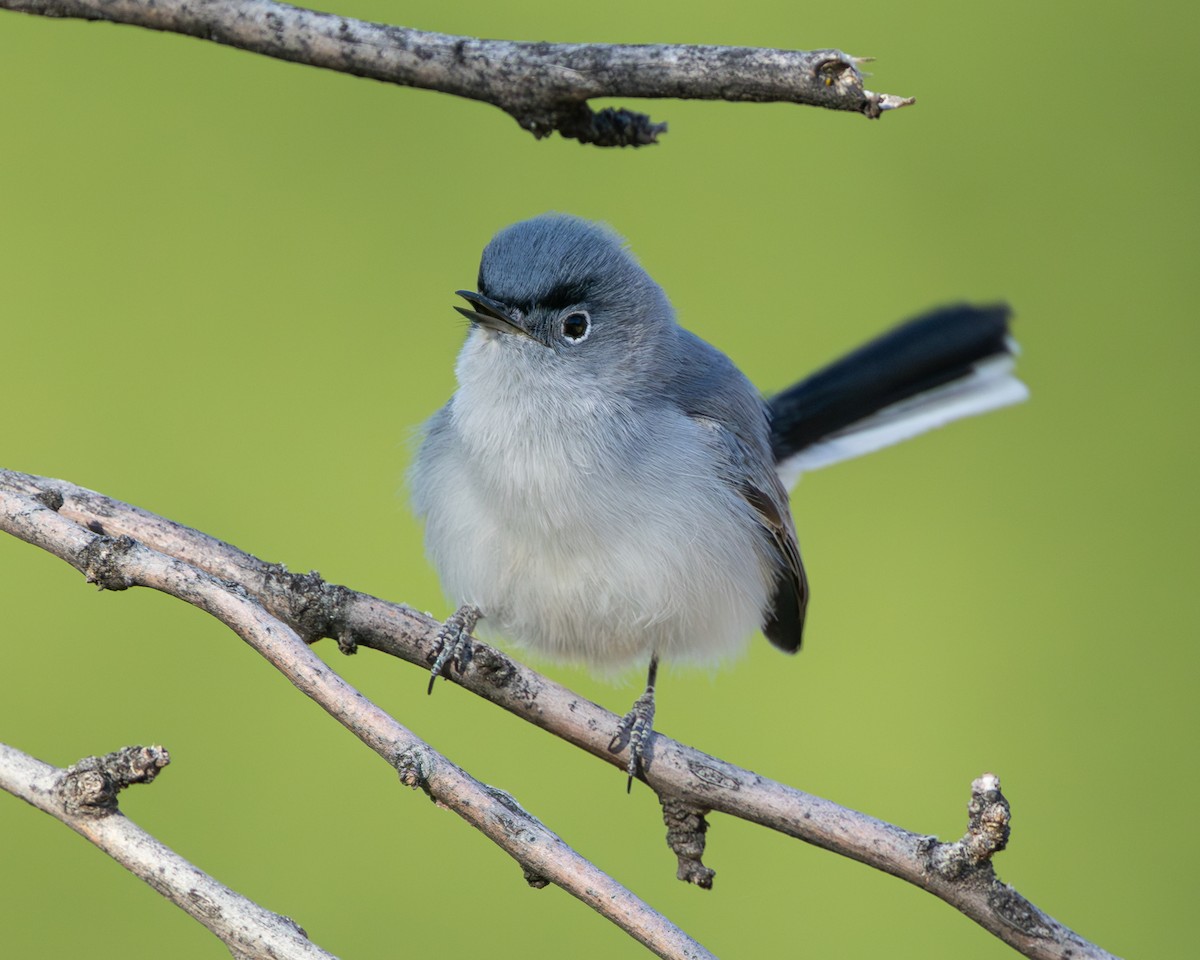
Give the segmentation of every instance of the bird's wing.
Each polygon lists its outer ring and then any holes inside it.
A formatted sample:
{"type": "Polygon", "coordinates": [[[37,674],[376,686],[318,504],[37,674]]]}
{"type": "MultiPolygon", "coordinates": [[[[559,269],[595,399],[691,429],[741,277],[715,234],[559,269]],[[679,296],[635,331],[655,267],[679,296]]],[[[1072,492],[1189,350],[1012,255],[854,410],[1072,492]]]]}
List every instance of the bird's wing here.
{"type": "Polygon", "coordinates": [[[692,412],[691,418],[703,427],[717,445],[722,477],[753,510],[757,521],[769,536],[776,559],[776,577],[770,609],[764,613],[763,632],[776,648],[795,653],[800,648],[808,596],[808,587],[785,489],[774,471],[769,452],[754,456],[747,441],[711,417],[692,412]]]}

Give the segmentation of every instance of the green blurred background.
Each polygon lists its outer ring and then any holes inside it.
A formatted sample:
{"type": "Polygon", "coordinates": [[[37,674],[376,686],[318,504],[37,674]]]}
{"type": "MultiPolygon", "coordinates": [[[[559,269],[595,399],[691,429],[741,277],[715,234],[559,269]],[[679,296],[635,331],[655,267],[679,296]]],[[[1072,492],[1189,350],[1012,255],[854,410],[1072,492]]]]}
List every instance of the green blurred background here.
{"type": "MultiPolygon", "coordinates": [[[[415,427],[449,396],[463,326],[451,308],[494,229],[550,208],[610,221],[670,293],[684,323],[729,353],[764,391],[774,391],[910,313],[957,298],[1014,303],[1031,402],[805,478],[794,505],[814,595],[805,652],[787,660],[760,640],[723,672],[669,673],[660,687],[659,728],[702,749],[915,831],[958,836],[972,777],[995,770],[1014,806],[1014,835],[999,874],[1063,922],[1120,955],[1172,956],[1190,945],[1196,761],[1196,126],[1188,103],[1199,16],[1194,5],[787,3],[545,5],[346,2],[336,12],[447,32],[506,38],[828,47],[879,57],[868,87],[920,100],[878,122],[788,105],[637,102],[671,129],[658,148],[607,152],[555,138],[538,143],[495,108],[264,59],[181,36],[0,13],[0,302],[4,466],[72,480],[218,535],[266,558],[444,615],[448,612],[402,490],[415,427]]],[[[517,867],[486,840],[415,793],[212,619],[150,591],[100,595],[64,564],[14,540],[0,539],[6,641],[0,649],[0,739],[58,765],[134,742],[165,743],[175,761],[158,783],[123,796],[128,815],[223,882],[301,923],[322,946],[348,958],[402,954],[640,957],[643,949],[558,890],[528,890],[517,867]]],[[[652,793],[625,795],[622,775],[447,684],[429,699],[419,671],[371,653],[342,659],[327,642],[318,649],[359,688],[480,778],[508,790],[563,837],[720,955],[1007,957],[1011,951],[936,899],[869,869],[725,817],[715,817],[706,860],[719,872],[712,893],[678,884],[652,793]]],[[[0,797],[0,934],[7,956],[223,957],[208,933],[62,826],[11,798],[0,797]]],[[[620,712],[638,689],[538,663],[538,667],[620,712]]]]}

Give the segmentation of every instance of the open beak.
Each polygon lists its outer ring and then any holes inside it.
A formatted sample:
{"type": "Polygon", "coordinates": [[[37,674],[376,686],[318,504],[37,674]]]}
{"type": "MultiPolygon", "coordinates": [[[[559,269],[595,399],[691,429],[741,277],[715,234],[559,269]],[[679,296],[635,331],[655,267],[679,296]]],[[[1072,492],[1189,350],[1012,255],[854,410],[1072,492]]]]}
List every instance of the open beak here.
{"type": "Polygon", "coordinates": [[[457,306],[453,308],[473,323],[496,332],[526,336],[531,336],[520,324],[508,307],[499,302],[475,292],[460,290],[455,293],[469,302],[475,309],[457,306]]]}

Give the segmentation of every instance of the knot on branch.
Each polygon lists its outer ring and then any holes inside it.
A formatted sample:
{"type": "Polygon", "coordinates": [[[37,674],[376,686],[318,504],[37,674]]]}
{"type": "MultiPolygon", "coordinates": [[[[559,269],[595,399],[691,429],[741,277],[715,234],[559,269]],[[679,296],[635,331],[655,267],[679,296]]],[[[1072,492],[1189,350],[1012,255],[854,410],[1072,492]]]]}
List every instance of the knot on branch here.
{"type": "Polygon", "coordinates": [[[523,877],[529,886],[534,889],[542,889],[549,885],[549,879],[534,871],[527,867],[523,867],[523,877]]]}
{"type": "Polygon", "coordinates": [[[152,782],[160,770],[170,762],[169,752],[164,747],[133,745],[101,757],[86,757],[67,769],[58,787],[58,794],[68,814],[98,817],[117,812],[117,794],[131,784],[152,782]]]}
{"type": "Polygon", "coordinates": [[[306,574],[291,574],[283,564],[270,564],[267,573],[267,579],[279,585],[286,596],[289,609],[288,621],[306,643],[312,644],[326,637],[335,639],[341,653],[348,655],[356,654],[358,644],[351,631],[345,626],[347,605],[353,593],[343,586],[326,582],[317,571],[312,571],[306,574]]]}
{"type": "Polygon", "coordinates": [[[541,139],[556,131],[564,138],[578,140],[581,144],[605,147],[636,147],[657,144],[659,136],[667,131],[667,123],[654,123],[648,115],[623,108],[604,108],[595,112],[585,102],[548,111],[533,111],[523,108],[509,108],[510,112],[522,127],[541,139]]]}
{"type": "Polygon", "coordinates": [[[430,791],[429,778],[433,768],[433,762],[424,746],[416,745],[406,749],[399,754],[394,764],[402,784],[414,789],[419,788],[432,797],[430,791]]]}
{"type": "Polygon", "coordinates": [[[96,584],[101,590],[121,591],[133,586],[133,580],[124,570],[125,561],[138,545],[137,541],[126,535],[116,537],[100,536],[93,540],[80,551],[77,567],[84,573],[87,582],[96,584]]]}
{"type": "Polygon", "coordinates": [[[40,492],[33,498],[54,512],[60,511],[65,502],[64,495],[58,489],[52,488],[40,490],[40,492]]]}
{"type": "Polygon", "coordinates": [[[667,827],[667,843],[678,859],[677,879],[711,890],[715,871],[703,864],[702,857],[705,849],[708,824],[704,815],[707,811],[691,806],[676,798],[668,796],[660,796],[664,822],[667,827]]]}
{"type": "Polygon", "coordinates": [[[1005,848],[1010,834],[1011,813],[1009,805],[1001,790],[999,778],[992,773],[986,773],[973,781],[968,810],[968,827],[963,837],[954,843],[937,845],[931,852],[931,864],[942,877],[953,879],[990,862],[992,856],[1005,848]]]}
{"type": "Polygon", "coordinates": [[[490,686],[496,689],[503,689],[510,686],[518,677],[518,670],[512,659],[500,651],[483,643],[475,642],[472,646],[471,656],[469,662],[476,672],[486,677],[490,686]]]}

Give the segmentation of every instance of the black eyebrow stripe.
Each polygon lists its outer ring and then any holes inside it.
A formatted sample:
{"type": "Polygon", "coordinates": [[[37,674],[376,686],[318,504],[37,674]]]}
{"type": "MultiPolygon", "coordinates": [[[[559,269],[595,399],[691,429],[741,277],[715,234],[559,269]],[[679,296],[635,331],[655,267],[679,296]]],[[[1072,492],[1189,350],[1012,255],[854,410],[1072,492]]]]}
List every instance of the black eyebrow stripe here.
{"type": "Polygon", "coordinates": [[[476,289],[481,295],[498,300],[507,306],[518,309],[526,315],[538,306],[550,310],[561,310],[571,306],[585,302],[596,279],[590,276],[577,280],[560,282],[552,287],[544,296],[538,297],[535,302],[504,297],[501,290],[494,294],[489,290],[480,271],[477,280],[476,289]]]}
{"type": "Polygon", "coordinates": [[[574,280],[557,284],[548,291],[544,296],[539,298],[540,305],[552,310],[558,310],[581,303],[587,299],[589,291],[593,284],[594,278],[590,276],[579,280],[574,280]]]}

